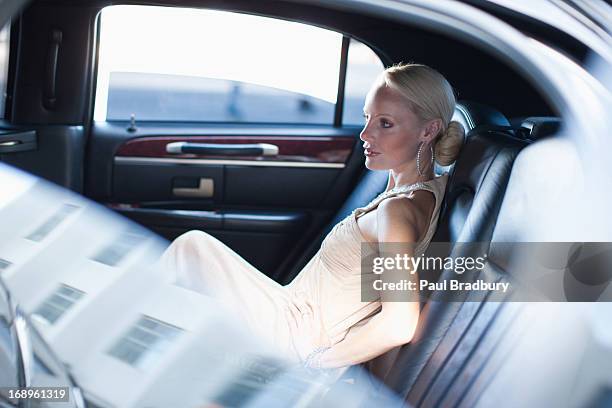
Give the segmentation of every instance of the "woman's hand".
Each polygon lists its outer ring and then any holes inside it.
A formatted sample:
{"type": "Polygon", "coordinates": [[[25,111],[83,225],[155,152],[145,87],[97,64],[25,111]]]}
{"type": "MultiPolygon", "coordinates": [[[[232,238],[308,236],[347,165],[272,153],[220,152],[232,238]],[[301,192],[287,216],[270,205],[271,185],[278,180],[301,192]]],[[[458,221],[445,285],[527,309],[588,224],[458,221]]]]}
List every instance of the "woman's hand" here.
{"type": "Polygon", "coordinates": [[[317,348],[326,348],[331,347],[331,342],[322,324],[319,316],[315,315],[315,309],[309,300],[289,306],[292,316],[289,322],[291,329],[294,334],[294,344],[301,362],[304,362],[309,355],[317,348]]]}

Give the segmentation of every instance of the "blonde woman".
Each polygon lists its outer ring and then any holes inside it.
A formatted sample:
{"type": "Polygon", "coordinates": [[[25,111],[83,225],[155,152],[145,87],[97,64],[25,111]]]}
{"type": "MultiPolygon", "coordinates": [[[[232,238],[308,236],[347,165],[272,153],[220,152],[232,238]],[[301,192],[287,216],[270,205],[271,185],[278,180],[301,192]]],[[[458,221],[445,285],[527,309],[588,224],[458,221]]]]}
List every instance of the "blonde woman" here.
{"type": "Polygon", "coordinates": [[[310,367],[321,368],[345,367],[367,361],[412,340],[419,317],[419,302],[390,302],[382,291],[374,300],[365,302],[361,298],[361,245],[363,241],[374,250],[383,249],[385,243],[407,243],[413,257],[425,252],[435,230],[448,175],[434,176],[434,161],[446,166],[455,160],[463,142],[463,128],[459,123],[451,120],[456,102],[451,86],[441,74],[429,67],[417,64],[399,64],[386,69],[374,83],[365,100],[364,113],[366,124],[360,135],[365,151],[365,166],[370,170],[389,170],[388,184],[385,191],[364,207],[357,209],[333,228],[323,241],[320,249],[289,285],[282,286],[266,276],[217,239],[202,231],[191,231],[177,238],[166,251],[162,259],[177,284],[215,297],[235,312],[252,332],[264,337],[287,356],[310,367]]]}

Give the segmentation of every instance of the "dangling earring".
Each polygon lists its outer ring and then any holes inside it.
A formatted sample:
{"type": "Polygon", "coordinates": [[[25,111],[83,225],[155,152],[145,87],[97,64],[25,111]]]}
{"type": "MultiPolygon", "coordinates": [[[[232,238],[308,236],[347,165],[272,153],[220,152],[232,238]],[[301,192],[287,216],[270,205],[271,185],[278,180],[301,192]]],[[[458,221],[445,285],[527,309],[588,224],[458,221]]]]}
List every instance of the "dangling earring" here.
{"type": "MultiPolygon", "coordinates": [[[[424,174],[421,170],[421,156],[423,143],[422,141],[419,145],[417,153],[416,162],[417,171],[419,175],[420,176],[424,176],[424,174]]],[[[434,165],[434,159],[435,161],[433,145],[432,147],[430,144],[431,158],[431,163],[433,167],[434,165]]]]}
{"type": "Polygon", "coordinates": [[[422,141],[419,145],[416,158],[416,165],[419,176],[423,176],[423,174],[421,170],[421,155],[423,143],[422,141]]]}
{"type": "Polygon", "coordinates": [[[436,168],[436,157],[434,155],[434,149],[432,145],[429,145],[429,149],[431,150],[431,163],[432,167],[436,168]]]}
{"type": "Polygon", "coordinates": [[[430,145],[431,156],[431,160],[432,168],[434,171],[435,173],[435,160],[434,149],[433,145],[430,145]]]}

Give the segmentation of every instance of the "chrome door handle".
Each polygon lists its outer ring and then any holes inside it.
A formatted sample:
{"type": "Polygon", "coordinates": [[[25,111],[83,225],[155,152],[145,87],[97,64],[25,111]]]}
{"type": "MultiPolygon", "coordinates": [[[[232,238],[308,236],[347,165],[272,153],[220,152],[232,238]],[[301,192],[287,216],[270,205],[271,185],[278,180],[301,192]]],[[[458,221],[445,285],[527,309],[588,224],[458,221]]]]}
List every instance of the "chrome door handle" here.
{"type": "Polygon", "coordinates": [[[0,130],[0,154],[18,152],[28,151],[37,149],[37,135],[35,130],[25,130],[21,131],[17,130],[0,130]]]}
{"type": "Polygon", "coordinates": [[[266,143],[244,144],[225,144],[203,143],[179,142],[173,142],[166,145],[166,152],[172,154],[183,154],[187,153],[207,155],[236,156],[274,156],[278,155],[279,149],[276,145],[266,143]]]}

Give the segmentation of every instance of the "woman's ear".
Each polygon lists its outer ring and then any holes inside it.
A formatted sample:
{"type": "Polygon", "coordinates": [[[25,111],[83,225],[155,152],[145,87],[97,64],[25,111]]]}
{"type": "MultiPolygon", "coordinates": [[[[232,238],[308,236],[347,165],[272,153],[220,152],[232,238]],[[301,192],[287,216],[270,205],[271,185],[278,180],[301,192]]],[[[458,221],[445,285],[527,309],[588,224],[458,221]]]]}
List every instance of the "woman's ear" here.
{"type": "Polygon", "coordinates": [[[421,137],[421,141],[425,142],[429,142],[433,141],[440,132],[442,128],[442,119],[433,119],[426,123],[423,130],[421,137]]]}

